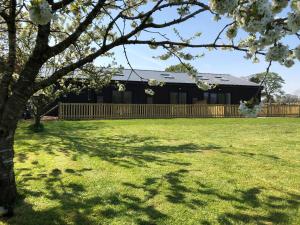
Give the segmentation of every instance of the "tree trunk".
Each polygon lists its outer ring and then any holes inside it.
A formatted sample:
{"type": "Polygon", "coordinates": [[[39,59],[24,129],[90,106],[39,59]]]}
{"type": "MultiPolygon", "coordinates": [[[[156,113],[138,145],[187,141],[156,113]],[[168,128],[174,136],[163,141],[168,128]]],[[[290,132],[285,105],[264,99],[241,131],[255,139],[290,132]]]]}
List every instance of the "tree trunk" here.
{"type": "Polygon", "coordinates": [[[13,147],[14,141],[14,136],[16,128],[16,124],[12,124],[10,127],[5,127],[0,125],[0,216],[6,216],[8,217],[13,216],[13,208],[16,198],[17,193],[16,188],[15,176],[14,171],[14,165],[13,161],[14,153],[13,147]]]}
{"type": "Polygon", "coordinates": [[[3,216],[9,217],[13,216],[13,208],[16,200],[17,192],[14,170],[14,161],[13,163],[14,155],[14,140],[15,132],[17,127],[18,121],[25,107],[28,98],[23,94],[19,94],[21,95],[16,95],[9,98],[0,112],[0,217],[3,216]]]}
{"type": "Polygon", "coordinates": [[[41,124],[41,118],[40,114],[36,114],[35,116],[34,114],[34,126],[35,128],[39,128],[41,124]]]}

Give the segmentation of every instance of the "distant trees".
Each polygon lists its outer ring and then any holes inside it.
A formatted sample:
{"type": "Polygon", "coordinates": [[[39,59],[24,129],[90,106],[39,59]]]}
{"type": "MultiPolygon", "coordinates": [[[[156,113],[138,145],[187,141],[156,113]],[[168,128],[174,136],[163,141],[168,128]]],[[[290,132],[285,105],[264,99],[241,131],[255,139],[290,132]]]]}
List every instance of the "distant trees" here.
{"type": "Polygon", "coordinates": [[[264,97],[265,102],[269,103],[274,102],[276,101],[276,97],[280,96],[284,94],[284,92],[282,89],[284,83],[285,83],[283,78],[278,74],[273,72],[271,72],[267,74],[264,72],[265,73],[260,73],[253,75],[250,79],[250,81],[260,84],[261,84],[265,87],[264,88],[262,92],[262,97],[264,97]]]}
{"type": "Polygon", "coordinates": [[[166,68],[165,71],[168,72],[176,72],[189,73],[193,72],[191,73],[198,73],[197,69],[189,63],[179,63],[181,64],[173,65],[172,65],[166,68]]]}
{"type": "Polygon", "coordinates": [[[203,90],[204,91],[215,88],[215,85],[210,84],[207,82],[200,80],[196,75],[199,73],[197,69],[190,64],[188,63],[181,62],[180,64],[170,66],[165,69],[166,72],[174,72],[183,73],[187,73],[191,76],[194,77],[195,83],[199,89],[203,90]]]}
{"type": "Polygon", "coordinates": [[[276,100],[277,100],[277,102],[284,104],[296,103],[300,103],[300,96],[289,94],[283,94],[285,95],[278,96],[276,100]]]}

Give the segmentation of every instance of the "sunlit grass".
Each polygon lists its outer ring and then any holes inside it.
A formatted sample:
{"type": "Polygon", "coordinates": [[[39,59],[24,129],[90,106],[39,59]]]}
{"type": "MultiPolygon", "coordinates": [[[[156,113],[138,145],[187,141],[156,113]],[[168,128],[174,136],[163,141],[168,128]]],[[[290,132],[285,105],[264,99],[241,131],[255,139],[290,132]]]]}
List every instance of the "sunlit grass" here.
{"type": "Polygon", "coordinates": [[[300,119],[275,119],[183,119],[161,120],[67,121],[47,122],[43,133],[34,134],[28,128],[29,123],[21,123],[16,136],[16,174],[20,197],[16,209],[16,217],[0,224],[48,225],[59,224],[172,224],[300,224],[300,119]]]}

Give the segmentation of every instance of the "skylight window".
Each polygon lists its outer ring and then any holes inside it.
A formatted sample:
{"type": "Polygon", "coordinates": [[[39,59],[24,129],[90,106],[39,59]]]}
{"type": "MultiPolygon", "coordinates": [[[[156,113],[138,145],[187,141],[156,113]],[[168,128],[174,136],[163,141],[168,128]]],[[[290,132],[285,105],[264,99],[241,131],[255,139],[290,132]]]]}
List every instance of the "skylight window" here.
{"type": "Polygon", "coordinates": [[[124,74],[116,74],[113,76],[124,76],[124,74]]]}
{"type": "Polygon", "coordinates": [[[221,81],[230,81],[227,79],[223,79],[225,78],[221,79],[221,81]]]}
{"type": "Polygon", "coordinates": [[[171,79],[175,79],[173,78],[175,77],[170,74],[161,74],[161,76],[163,76],[164,78],[171,79]]]}
{"type": "Polygon", "coordinates": [[[219,78],[220,79],[224,77],[220,76],[215,76],[215,78],[219,78]]]}

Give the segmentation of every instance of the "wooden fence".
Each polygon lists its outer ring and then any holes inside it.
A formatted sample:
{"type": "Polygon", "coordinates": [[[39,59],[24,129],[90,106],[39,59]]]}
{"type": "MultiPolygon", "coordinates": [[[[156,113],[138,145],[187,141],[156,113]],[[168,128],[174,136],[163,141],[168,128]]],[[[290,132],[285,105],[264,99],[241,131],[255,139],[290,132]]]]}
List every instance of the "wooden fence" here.
{"type": "MultiPolygon", "coordinates": [[[[62,119],[72,120],[87,119],[126,119],[149,118],[230,118],[241,117],[238,111],[238,105],[218,105],[202,104],[184,105],[162,104],[101,104],[79,103],[59,103],[59,118],[62,119]]],[[[300,117],[300,105],[265,105],[263,108],[259,116],[266,117],[300,117]]]]}

